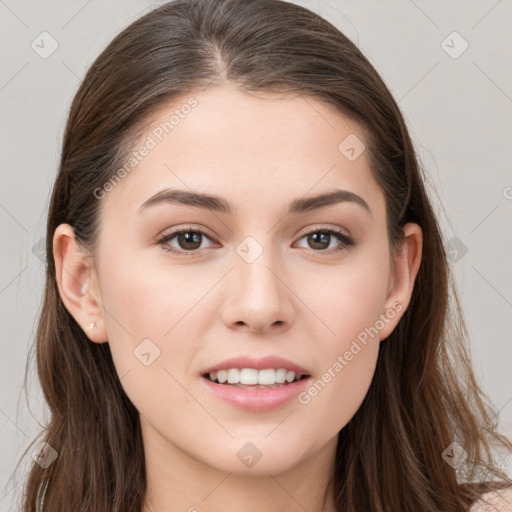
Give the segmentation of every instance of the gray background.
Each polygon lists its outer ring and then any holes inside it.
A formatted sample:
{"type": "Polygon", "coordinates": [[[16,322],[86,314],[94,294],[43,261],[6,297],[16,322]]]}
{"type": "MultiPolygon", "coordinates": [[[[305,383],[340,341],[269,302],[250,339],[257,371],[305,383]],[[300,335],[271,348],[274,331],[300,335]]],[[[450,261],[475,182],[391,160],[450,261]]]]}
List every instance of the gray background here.
{"type": "MultiPolygon", "coordinates": [[[[512,171],[512,99],[511,32],[512,2],[503,0],[457,1],[304,1],[298,2],[331,21],[360,47],[383,77],[401,107],[421,157],[439,197],[432,193],[446,240],[468,324],[475,369],[482,387],[497,406],[502,431],[512,437],[512,171]]],[[[32,360],[29,377],[30,411],[21,391],[29,346],[33,340],[41,298],[44,267],[36,252],[44,231],[49,196],[57,168],[62,135],[70,102],[86,70],[100,51],[125,26],[159,3],[140,0],[80,1],[0,0],[0,43],[2,48],[0,74],[1,143],[0,182],[0,223],[1,243],[0,290],[1,342],[0,375],[0,510],[12,510],[12,500],[21,487],[25,465],[10,479],[15,463],[48,418],[32,360]],[[40,52],[52,49],[50,36],[39,36],[46,30],[58,44],[57,50],[45,59],[31,47],[32,43],[40,52]]]]}

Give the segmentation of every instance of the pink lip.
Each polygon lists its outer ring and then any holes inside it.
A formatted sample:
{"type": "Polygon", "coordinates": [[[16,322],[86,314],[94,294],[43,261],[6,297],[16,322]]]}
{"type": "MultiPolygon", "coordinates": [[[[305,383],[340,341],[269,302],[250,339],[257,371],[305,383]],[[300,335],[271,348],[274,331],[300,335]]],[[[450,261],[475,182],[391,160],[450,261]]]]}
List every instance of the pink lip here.
{"type": "Polygon", "coordinates": [[[293,371],[297,374],[310,375],[309,371],[299,365],[279,356],[270,355],[257,359],[248,355],[244,355],[231,358],[211,366],[203,371],[201,375],[220,370],[225,370],[233,368],[243,369],[244,368],[253,368],[258,370],[269,369],[276,369],[283,368],[289,371],[293,371]]]}
{"type": "MultiPolygon", "coordinates": [[[[274,388],[264,389],[239,388],[235,386],[215,383],[205,377],[201,377],[200,380],[206,388],[216,396],[237,407],[247,411],[256,412],[268,411],[276,409],[288,402],[299,394],[311,381],[310,377],[274,388]]],[[[254,367],[249,364],[247,367],[254,367]]],[[[229,366],[232,368],[238,366],[229,366]]]]}

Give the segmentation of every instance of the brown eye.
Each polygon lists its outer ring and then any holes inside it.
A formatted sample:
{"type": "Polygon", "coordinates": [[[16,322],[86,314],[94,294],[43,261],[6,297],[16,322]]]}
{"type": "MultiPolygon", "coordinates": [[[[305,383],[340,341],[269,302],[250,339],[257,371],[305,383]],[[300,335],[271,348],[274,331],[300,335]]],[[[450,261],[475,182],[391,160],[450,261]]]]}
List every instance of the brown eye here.
{"type": "Polygon", "coordinates": [[[180,248],[191,250],[195,250],[199,249],[201,244],[202,234],[197,232],[192,232],[188,231],[186,232],[182,232],[177,234],[177,240],[180,248]]]}
{"type": "Polygon", "coordinates": [[[332,235],[328,233],[324,232],[315,232],[307,235],[307,240],[311,247],[317,249],[323,250],[324,249],[328,249],[329,247],[332,235]]]}
{"type": "Polygon", "coordinates": [[[356,245],[355,241],[351,238],[343,233],[330,229],[322,229],[308,233],[301,238],[301,240],[306,238],[308,246],[318,252],[326,251],[331,249],[336,250],[345,250],[356,245]],[[338,241],[338,246],[330,246],[333,241],[338,241]]]}
{"type": "Polygon", "coordinates": [[[186,253],[192,253],[201,249],[202,242],[205,238],[209,240],[211,239],[207,234],[200,230],[194,229],[189,229],[185,230],[181,230],[168,234],[161,238],[158,242],[166,251],[179,254],[190,255],[186,253]],[[170,245],[170,242],[175,238],[178,247],[170,245]]]}

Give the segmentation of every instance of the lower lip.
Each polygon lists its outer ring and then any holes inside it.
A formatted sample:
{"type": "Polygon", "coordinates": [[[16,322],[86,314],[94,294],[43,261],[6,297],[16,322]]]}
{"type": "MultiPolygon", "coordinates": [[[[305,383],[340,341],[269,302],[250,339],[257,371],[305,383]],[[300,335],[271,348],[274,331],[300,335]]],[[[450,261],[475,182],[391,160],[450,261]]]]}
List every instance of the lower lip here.
{"type": "Polygon", "coordinates": [[[279,387],[266,389],[261,388],[257,389],[245,388],[241,388],[229,385],[215,383],[201,375],[201,381],[206,388],[211,391],[214,395],[237,407],[247,411],[256,412],[268,411],[276,409],[280,407],[294,398],[307,386],[311,378],[309,377],[279,387]]]}

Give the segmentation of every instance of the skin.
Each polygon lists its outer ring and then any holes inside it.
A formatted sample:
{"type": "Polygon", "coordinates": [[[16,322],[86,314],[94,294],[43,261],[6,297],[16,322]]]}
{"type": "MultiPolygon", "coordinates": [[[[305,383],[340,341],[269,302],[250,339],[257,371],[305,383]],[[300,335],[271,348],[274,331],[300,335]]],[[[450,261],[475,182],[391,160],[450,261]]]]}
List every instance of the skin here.
{"type": "MultiPolygon", "coordinates": [[[[324,510],[321,502],[332,474],[337,435],[361,406],[374,374],[379,344],[389,336],[408,306],[421,259],[422,231],[416,223],[404,226],[406,241],[393,262],[389,254],[384,195],[370,174],[366,151],[351,162],[337,148],[350,133],[365,141],[363,130],[336,111],[313,98],[246,95],[227,85],[193,94],[199,104],[101,201],[100,234],[97,252],[91,257],[76,243],[71,226],[63,224],[54,233],[54,249],[58,287],[65,306],[95,344],[108,342],[124,389],[140,413],[148,476],[148,512],[233,510],[256,511],[334,510],[330,495],[324,510]],[[206,367],[238,354],[277,354],[306,367],[315,381],[324,374],[358,337],[388,311],[395,313],[345,367],[306,405],[293,400],[273,412],[246,412],[218,399],[201,386],[200,375],[206,367]],[[175,204],[160,204],[138,212],[141,205],[152,195],[166,187],[198,191],[223,196],[239,209],[236,216],[175,204]],[[355,203],[339,203],[306,213],[283,215],[291,200],[327,191],[340,187],[361,196],[371,208],[371,214],[355,203]],[[189,225],[207,232],[192,257],[168,253],[154,239],[189,225]],[[320,247],[305,235],[329,228],[343,230],[358,242],[348,250],[333,236],[320,247]],[[147,367],[134,357],[133,350],[147,337],[160,349],[160,355],[147,367]],[[248,235],[256,239],[264,252],[249,264],[235,250],[248,235]],[[237,452],[250,441],[263,455],[250,469],[239,461],[237,452]]],[[[138,148],[155,127],[188,99],[191,93],[162,108],[154,117],[138,148]]],[[[167,245],[183,253],[192,250],[175,236],[167,245]]]]}

